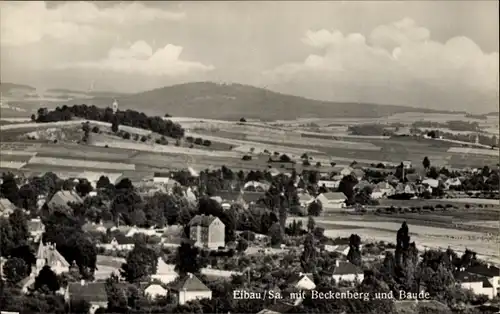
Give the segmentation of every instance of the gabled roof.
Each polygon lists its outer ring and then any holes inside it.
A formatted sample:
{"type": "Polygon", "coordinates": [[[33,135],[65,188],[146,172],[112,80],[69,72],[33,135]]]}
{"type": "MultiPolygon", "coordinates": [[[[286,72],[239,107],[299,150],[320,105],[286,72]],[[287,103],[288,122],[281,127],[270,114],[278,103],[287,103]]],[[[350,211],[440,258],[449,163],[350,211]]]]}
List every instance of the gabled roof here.
{"type": "Polygon", "coordinates": [[[192,218],[188,225],[191,227],[196,226],[198,226],[207,227],[211,225],[213,221],[214,221],[218,218],[216,216],[208,215],[210,216],[202,215],[196,215],[196,216],[192,218]]]}
{"type": "Polygon", "coordinates": [[[287,284],[294,285],[295,285],[301,280],[305,277],[306,277],[312,281],[313,283],[314,281],[313,274],[311,273],[299,273],[293,275],[287,280],[287,284]]]}
{"type": "Polygon", "coordinates": [[[491,288],[492,286],[490,282],[488,281],[487,277],[476,274],[470,273],[466,271],[462,271],[455,273],[454,277],[456,281],[464,283],[482,282],[483,289],[484,288],[491,288]]]}
{"type": "Polygon", "coordinates": [[[381,189],[394,189],[388,182],[382,181],[383,182],[379,182],[376,186],[381,189]]]}
{"type": "Polygon", "coordinates": [[[333,275],[339,275],[358,274],[363,274],[363,273],[362,269],[355,265],[349,262],[341,261],[338,266],[336,266],[333,272],[333,275]]]}
{"type": "Polygon", "coordinates": [[[171,287],[172,290],[177,291],[212,291],[199,279],[194,275],[190,274],[179,280],[179,281],[175,286],[171,287]]]}
{"type": "Polygon", "coordinates": [[[261,192],[250,192],[246,191],[248,192],[243,192],[241,196],[246,203],[250,203],[254,202],[254,203],[258,202],[261,198],[265,197],[265,193],[261,192]]]}
{"type": "Polygon", "coordinates": [[[366,174],[365,173],[362,169],[353,169],[352,174],[356,176],[357,177],[362,177],[366,174]]]}
{"type": "Polygon", "coordinates": [[[45,260],[48,266],[51,266],[58,262],[64,267],[69,267],[70,265],[67,261],[57,250],[55,246],[55,244],[44,244],[42,240],[40,240],[40,244],[37,253],[36,258],[38,259],[45,260]]]}
{"type": "Polygon", "coordinates": [[[61,190],[56,193],[49,202],[48,204],[50,207],[57,206],[64,207],[68,207],[68,203],[75,203],[79,204],[83,203],[83,200],[76,192],[72,191],[61,190]]]}
{"type": "Polygon", "coordinates": [[[241,192],[239,191],[218,191],[215,196],[218,197],[219,197],[223,200],[222,201],[234,202],[237,201],[241,194],[241,192]]]}
{"type": "Polygon", "coordinates": [[[0,214],[12,214],[16,208],[8,199],[4,198],[0,198],[0,214]]]}
{"type": "Polygon", "coordinates": [[[313,200],[314,198],[310,195],[306,193],[299,193],[298,196],[300,202],[308,202],[313,200]]]}
{"type": "Polygon", "coordinates": [[[104,282],[95,282],[93,283],[86,283],[83,285],[80,283],[69,283],[68,287],[68,291],[71,299],[76,300],[84,300],[88,302],[107,302],[107,296],[105,284],[104,282]]]}
{"type": "Polygon", "coordinates": [[[347,198],[344,193],[340,192],[326,192],[328,193],[324,193],[320,194],[323,195],[326,199],[331,200],[346,200],[347,198]]]}
{"type": "Polygon", "coordinates": [[[476,274],[488,277],[491,277],[500,276],[500,268],[497,267],[492,265],[488,266],[488,265],[479,264],[474,266],[473,266],[466,269],[465,271],[472,274],[476,274]]]}

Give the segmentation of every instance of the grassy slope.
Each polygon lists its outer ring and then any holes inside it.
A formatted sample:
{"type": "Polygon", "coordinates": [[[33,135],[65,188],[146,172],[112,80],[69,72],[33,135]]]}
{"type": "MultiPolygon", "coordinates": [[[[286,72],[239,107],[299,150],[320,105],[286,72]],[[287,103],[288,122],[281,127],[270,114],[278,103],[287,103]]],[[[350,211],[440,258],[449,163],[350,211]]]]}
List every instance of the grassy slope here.
{"type": "MultiPolygon", "coordinates": [[[[416,111],[421,112],[435,112],[435,111],[398,106],[351,103],[341,103],[320,101],[272,92],[268,90],[241,84],[223,85],[207,82],[199,82],[176,85],[135,94],[118,97],[120,109],[139,109],[153,115],[162,115],[168,113],[174,116],[184,116],[200,118],[237,119],[244,117],[270,120],[303,118],[308,117],[380,117],[400,112],[416,111]]],[[[113,99],[108,97],[99,97],[92,99],[91,103],[100,106],[111,106],[113,99]]],[[[72,100],[67,104],[82,103],[88,103],[90,100],[72,100]]]]}

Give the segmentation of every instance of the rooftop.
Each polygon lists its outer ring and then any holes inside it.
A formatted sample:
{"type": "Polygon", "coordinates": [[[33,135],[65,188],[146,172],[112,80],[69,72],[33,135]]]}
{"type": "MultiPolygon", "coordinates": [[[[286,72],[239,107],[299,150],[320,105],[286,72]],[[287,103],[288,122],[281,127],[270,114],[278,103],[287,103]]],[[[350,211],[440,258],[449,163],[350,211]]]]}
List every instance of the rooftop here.
{"type": "Polygon", "coordinates": [[[333,275],[339,275],[358,274],[363,274],[363,272],[361,268],[349,262],[341,261],[340,261],[338,266],[336,266],[333,272],[333,275]]]}
{"type": "Polygon", "coordinates": [[[194,275],[190,274],[188,274],[188,275],[181,279],[180,279],[178,283],[174,285],[174,286],[170,288],[175,291],[183,291],[181,290],[190,291],[210,291],[210,289],[199,279],[194,275]]]}
{"type": "Polygon", "coordinates": [[[347,199],[344,193],[340,192],[328,192],[326,193],[322,193],[323,196],[329,200],[345,200],[347,199]]]}
{"type": "Polygon", "coordinates": [[[208,227],[217,217],[215,216],[209,215],[211,216],[200,215],[196,215],[189,223],[189,227],[196,226],[208,227]]]}
{"type": "Polygon", "coordinates": [[[71,299],[82,300],[89,302],[107,302],[107,295],[105,286],[105,282],[96,282],[94,283],[86,283],[82,285],[81,283],[69,283],[68,287],[68,291],[70,295],[71,299]]]}

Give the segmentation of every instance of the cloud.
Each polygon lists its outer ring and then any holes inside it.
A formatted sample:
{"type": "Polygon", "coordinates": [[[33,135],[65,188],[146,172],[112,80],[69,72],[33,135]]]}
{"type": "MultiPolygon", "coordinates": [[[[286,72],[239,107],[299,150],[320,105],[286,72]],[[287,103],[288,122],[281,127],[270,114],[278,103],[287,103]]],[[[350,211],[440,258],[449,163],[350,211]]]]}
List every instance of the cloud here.
{"type": "Polygon", "coordinates": [[[159,20],[175,21],[182,20],[186,15],[182,12],[174,12],[153,8],[149,8],[139,3],[122,3],[108,8],[100,8],[91,2],[67,2],[49,9],[44,1],[27,1],[25,2],[4,2],[0,11],[0,18],[1,32],[0,41],[3,46],[20,46],[38,42],[45,38],[50,38],[67,41],[71,43],[86,43],[90,38],[106,32],[106,26],[117,25],[136,25],[159,20]]]}
{"type": "Polygon", "coordinates": [[[179,76],[189,74],[195,72],[206,72],[214,69],[213,65],[207,65],[197,62],[181,60],[180,58],[183,48],[179,46],[168,44],[163,48],[153,51],[153,48],[144,41],[139,41],[132,44],[128,49],[116,48],[111,48],[106,59],[95,61],[82,62],[70,64],[64,64],[57,67],[59,69],[68,69],[72,68],[83,69],[93,69],[130,74],[137,74],[153,76],[179,76]]]}
{"type": "Polygon", "coordinates": [[[337,30],[332,31],[326,30],[308,31],[302,41],[307,45],[319,50],[317,54],[310,54],[304,61],[285,64],[264,73],[265,77],[271,81],[273,85],[290,92],[300,86],[309,91],[307,96],[326,99],[342,96],[343,100],[370,102],[379,102],[418,106],[460,108],[466,110],[475,106],[497,106],[499,57],[498,52],[486,54],[473,41],[466,37],[454,37],[443,43],[431,39],[429,30],[416,24],[413,20],[406,18],[391,24],[379,26],[373,29],[368,38],[358,33],[345,35],[337,30]]]}

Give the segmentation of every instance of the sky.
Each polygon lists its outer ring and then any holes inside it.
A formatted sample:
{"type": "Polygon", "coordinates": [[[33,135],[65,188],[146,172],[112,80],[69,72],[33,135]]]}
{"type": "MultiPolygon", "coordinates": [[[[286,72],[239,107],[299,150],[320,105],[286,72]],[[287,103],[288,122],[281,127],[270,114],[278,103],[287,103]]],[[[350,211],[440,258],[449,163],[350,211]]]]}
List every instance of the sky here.
{"type": "Polygon", "coordinates": [[[197,2],[40,2],[33,1],[15,2],[3,1],[0,5],[0,73],[2,81],[31,85],[40,89],[59,88],[124,92],[138,92],[170,85],[195,81],[209,81],[248,84],[280,92],[322,100],[376,103],[475,112],[498,111],[499,75],[499,30],[498,1],[321,1],[197,2]]]}

